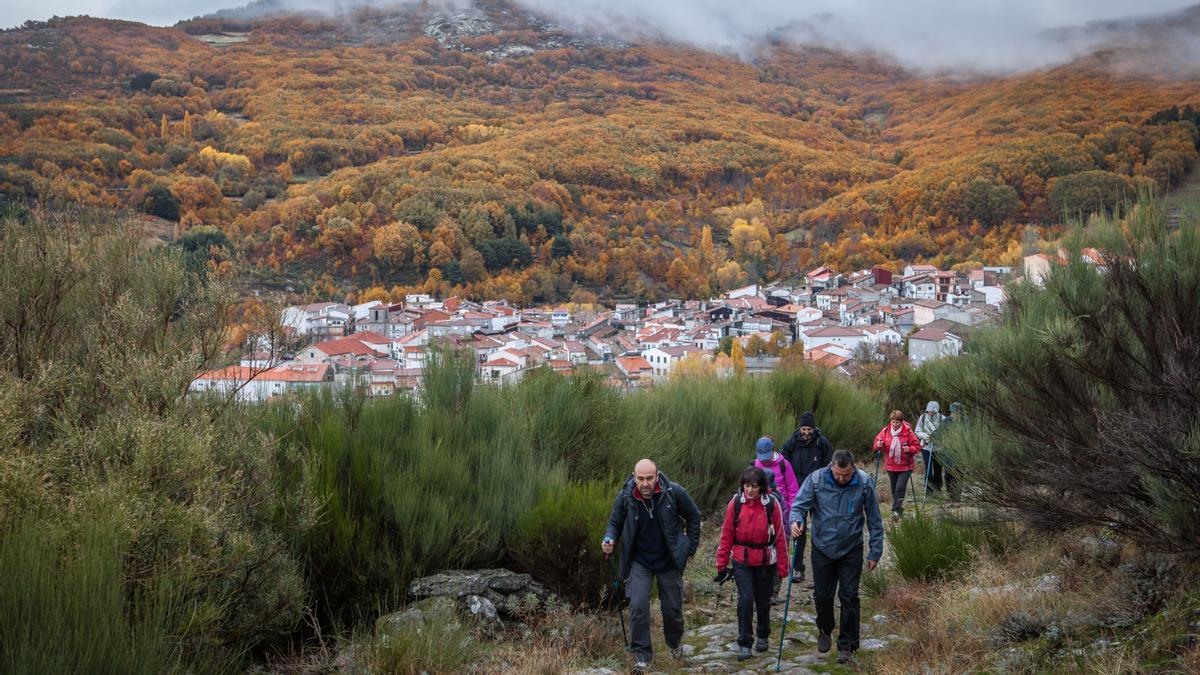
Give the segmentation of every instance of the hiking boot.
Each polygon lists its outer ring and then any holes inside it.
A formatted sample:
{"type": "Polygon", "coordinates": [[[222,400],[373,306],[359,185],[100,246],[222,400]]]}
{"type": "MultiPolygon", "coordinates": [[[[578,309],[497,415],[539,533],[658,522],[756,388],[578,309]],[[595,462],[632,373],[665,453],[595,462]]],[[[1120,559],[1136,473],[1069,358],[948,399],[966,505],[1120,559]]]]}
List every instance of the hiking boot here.
{"type": "Polygon", "coordinates": [[[893,522],[899,522],[902,518],[902,513],[898,511],[894,511],[893,510],[892,515],[893,522]]]}
{"type": "Polygon", "coordinates": [[[838,664],[850,664],[852,661],[852,652],[849,650],[839,650],[837,661],[838,664]]]}
{"type": "Polygon", "coordinates": [[[634,665],[631,672],[635,675],[645,675],[649,670],[649,663],[644,661],[638,660],[634,665]]]}
{"type": "Polygon", "coordinates": [[[669,653],[672,658],[678,660],[682,659],[684,656],[682,648],[682,645],[673,647],[669,647],[669,653]]]}
{"type": "Polygon", "coordinates": [[[791,582],[795,584],[798,583],[803,583],[805,580],[805,572],[802,570],[798,571],[793,571],[791,577],[791,582]]]}
{"type": "Polygon", "coordinates": [[[831,651],[832,643],[830,634],[823,632],[819,632],[817,642],[818,651],[823,654],[831,651]]]}
{"type": "Polygon", "coordinates": [[[751,648],[747,646],[739,646],[739,652],[737,658],[738,661],[744,661],[752,658],[751,648]]]}
{"type": "Polygon", "coordinates": [[[758,638],[754,645],[754,651],[759,653],[766,652],[769,648],[768,644],[768,640],[765,638],[758,638]]]}

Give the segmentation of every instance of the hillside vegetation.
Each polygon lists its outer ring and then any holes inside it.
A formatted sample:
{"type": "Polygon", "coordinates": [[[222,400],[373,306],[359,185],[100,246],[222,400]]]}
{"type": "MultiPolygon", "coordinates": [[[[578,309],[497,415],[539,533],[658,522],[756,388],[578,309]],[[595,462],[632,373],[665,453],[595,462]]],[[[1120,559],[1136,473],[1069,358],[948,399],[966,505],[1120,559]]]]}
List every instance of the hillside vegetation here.
{"type": "Polygon", "coordinates": [[[1142,187],[1167,188],[1179,181],[1196,161],[1198,89],[1186,70],[1169,79],[1120,68],[1120,50],[1049,70],[1005,77],[968,79],[919,76],[873,56],[766,43],[752,61],[676,46],[570,36],[501,2],[486,2],[465,29],[419,6],[328,18],[293,15],[247,19],[202,19],[169,29],[83,18],[57,19],[0,34],[0,190],[11,197],[132,208],[168,220],[179,233],[204,224],[221,228],[262,285],[289,285],[325,294],[396,285],[527,302],[703,295],[746,282],[786,277],[820,261],[845,268],[923,259],[947,268],[970,262],[1013,263],[1028,225],[1055,227],[1063,215],[1110,209],[1142,187]],[[219,47],[197,38],[222,31],[246,32],[248,40],[219,47]]]}

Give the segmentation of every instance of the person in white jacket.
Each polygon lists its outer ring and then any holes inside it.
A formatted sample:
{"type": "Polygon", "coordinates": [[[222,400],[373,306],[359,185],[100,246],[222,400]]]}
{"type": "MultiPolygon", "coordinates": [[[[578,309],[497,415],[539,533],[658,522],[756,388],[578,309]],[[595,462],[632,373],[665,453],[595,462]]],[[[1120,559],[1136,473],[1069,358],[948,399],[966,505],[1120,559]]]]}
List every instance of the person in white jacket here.
{"type": "Polygon", "coordinates": [[[925,411],[918,419],[914,429],[915,433],[923,445],[922,453],[926,468],[927,482],[926,491],[940,491],[943,483],[943,465],[939,462],[935,453],[936,449],[932,439],[945,418],[940,412],[940,406],[938,401],[929,401],[925,411]]]}

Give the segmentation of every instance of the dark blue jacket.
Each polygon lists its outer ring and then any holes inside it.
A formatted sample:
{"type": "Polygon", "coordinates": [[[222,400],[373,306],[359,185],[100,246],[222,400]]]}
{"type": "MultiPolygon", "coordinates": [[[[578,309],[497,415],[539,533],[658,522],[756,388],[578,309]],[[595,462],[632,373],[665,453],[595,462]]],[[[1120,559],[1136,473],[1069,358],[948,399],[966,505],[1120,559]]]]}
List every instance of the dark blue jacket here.
{"type": "Polygon", "coordinates": [[[830,558],[839,559],[847,555],[856,547],[862,548],[864,521],[869,531],[869,546],[868,559],[878,561],[882,554],[884,530],[874,483],[870,475],[860,469],[855,469],[855,475],[845,487],[837,484],[831,469],[826,467],[812,473],[804,481],[792,506],[790,522],[807,523],[811,512],[809,535],[814,547],[830,558]]]}
{"type": "MultiPolygon", "coordinates": [[[[700,535],[701,515],[694,502],[682,486],[670,482],[660,470],[658,474],[658,485],[663,494],[660,510],[661,525],[673,560],[678,569],[684,570],[688,559],[698,550],[700,535]]],[[[636,537],[637,518],[645,517],[645,508],[639,504],[640,499],[633,494],[637,485],[631,475],[616,495],[604,537],[621,542],[621,564],[620,575],[623,580],[628,578],[633,557],[633,548],[636,537]]]]}

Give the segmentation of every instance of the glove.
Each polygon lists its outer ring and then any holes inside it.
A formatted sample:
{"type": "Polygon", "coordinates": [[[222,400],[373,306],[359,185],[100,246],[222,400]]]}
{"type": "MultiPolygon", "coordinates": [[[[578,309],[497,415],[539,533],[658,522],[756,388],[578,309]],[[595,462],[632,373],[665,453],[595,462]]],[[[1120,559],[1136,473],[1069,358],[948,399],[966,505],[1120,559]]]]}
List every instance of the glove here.
{"type": "Polygon", "coordinates": [[[730,579],[733,575],[731,569],[727,568],[719,571],[713,579],[713,582],[719,585],[723,584],[730,579]]]}

